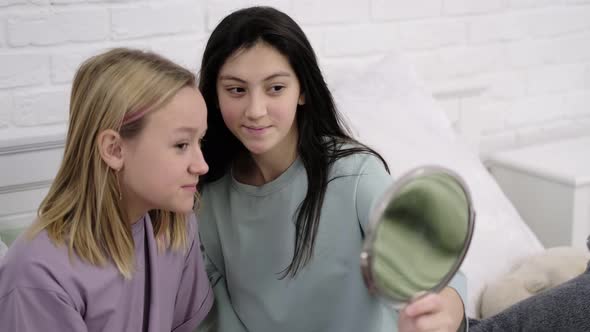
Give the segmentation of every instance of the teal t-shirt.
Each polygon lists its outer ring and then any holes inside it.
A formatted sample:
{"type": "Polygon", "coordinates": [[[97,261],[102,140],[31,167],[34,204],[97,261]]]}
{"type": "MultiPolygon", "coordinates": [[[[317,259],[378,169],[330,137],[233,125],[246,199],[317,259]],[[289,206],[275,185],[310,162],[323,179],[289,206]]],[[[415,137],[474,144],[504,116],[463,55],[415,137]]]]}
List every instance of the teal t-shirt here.
{"type": "MultiPolygon", "coordinates": [[[[364,284],[360,270],[360,257],[364,231],[368,226],[369,211],[375,201],[393,181],[378,158],[367,154],[356,154],[339,159],[331,168],[312,260],[293,277],[280,278],[281,273],[292,260],[295,232],[294,216],[307,191],[307,174],[299,158],[278,178],[261,186],[246,185],[235,180],[230,173],[213,183],[206,185],[203,190],[199,229],[209,276],[214,289],[219,319],[218,331],[320,331],[325,332],[358,331],[379,332],[396,330],[397,314],[377,298],[369,294],[364,284]]],[[[460,274],[453,285],[465,299],[464,280],[460,274]]]]}

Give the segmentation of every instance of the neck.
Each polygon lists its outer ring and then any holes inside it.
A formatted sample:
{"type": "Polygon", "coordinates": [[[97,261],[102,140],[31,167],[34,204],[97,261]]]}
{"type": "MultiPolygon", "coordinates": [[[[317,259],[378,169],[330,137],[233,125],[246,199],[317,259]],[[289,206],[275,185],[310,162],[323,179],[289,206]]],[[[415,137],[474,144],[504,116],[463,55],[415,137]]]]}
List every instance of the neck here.
{"type": "Polygon", "coordinates": [[[287,142],[281,146],[274,149],[263,154],[257,155],[249,153],[238,162],[239,168],[237,176],[240,181],[248,184],[260,186],[276,179],[288,169],[296,159],[298,155],[297,150],[297,144],[296,140],[292,142],[287,142]]]}
{"type": "MultiPolygon", "coordinates": [[[[125,192],[121,203],[124,208],[125,217],[127,218],[127,223],[134,224],[141,220],[142,218],[149,210],[144,207],[140,206],[142,204],[135,203],[128,199],[125,199],[125,192]]],[[[126,193],[128,198],[129,193],[126,193]]]]}
{"type": "Polygon", "coordinates": [[[288,154],[282,152],[280,157],[275,158],[271,156],[257,156],[253,155],[251,156],[252,164],[251,169],[257,176],[258,182],[262,182],[262,184],[270,182],[276,179],[288,169],[296,159],[297,155],[296,151],[292,151],[288,154]]]}
{"type": "Polygon", "coordinates": [[[139,221],[144,217],[147,212],[148,211],[141,213],[139,213],[129,214],[128,219],[132,225],[138,222],[139,221]]]}

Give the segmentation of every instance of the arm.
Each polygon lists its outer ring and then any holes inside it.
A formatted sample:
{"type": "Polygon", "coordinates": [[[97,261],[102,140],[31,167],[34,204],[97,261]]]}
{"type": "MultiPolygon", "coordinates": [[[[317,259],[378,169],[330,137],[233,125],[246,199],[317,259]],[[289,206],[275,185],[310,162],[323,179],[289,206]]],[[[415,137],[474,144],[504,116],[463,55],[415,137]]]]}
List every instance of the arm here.
{"type": "MultiPolygon", "coordinates": [[[[456,331],[465,321],[465,311],[462,299],[465,295],[466,283],[463,275],[459,272],[451,282],[450,287],[446,287],[438,294],[430,294],[417,300],[400,313],[399,325],[400,331],[417,329],[422,326],[433,327],[441,327],[445,330],[456,331]]],[[[368,226],[370,211],[376,200],[392,183],[391,177],[376,158],[368,158],[363,168],[357,184],[356,204],[359,221],[365,233],[368,226]]]]}
{"type": "Polygon", "coordinates": [[[80,313],[69,303],[68,298],[63,295],[53,291],[43,289],[24,287],[11,289],[7,294],[0,298],[0,325],[3,330],[16,332],[39,331],[87,332],[87,327],[80,313]]]}
{"type": "MultiPolygon", "coordinates": [[[[61,275],[62,270],[69,271],[67,266],[56,263],[57,259],[51,251],[41,243],[18,240],[13,242],[5,257],[0,262],[0,330],[17,332],[26,331],[65,331],[87,332],[87,327],[84,318],[84,303],[75,300],[75,296],[65,290],[74,288],[66,286],[68,278],[61,275]]],[[[71,276],[66,271],[66,275],[71,276]]]]}
{"type": "Polygon", "coordinates": [[[213,308],[209,313],[197,331],[247,331],[235,312],[232,305],[230,296],[228,292],[225,279],[217,270],[206,254],[204,255],[208,273],[215,297],[215,303],[213,308]]]}
{"type": "Polygon", "coordinates": [[[364,235],[368,231],[369,223],[369,218],[371,210],[377,199],[392,185],[393,181],[392,175],[388,174],[384,166],[378,158],[373,156],[368,156],[362,166],[357,180],[355,200],[357,215],[361,229],[364,235]]]}
{"type": "Polygon", "coordinates": [[[439,294],[431,293],[412,302],[401,310],[398,325],[400,331],[429,331],[433,330],[440,331],[458,331],[461,327],[466,325],[462,323],[465,321],[463,303],[458,293],[452,287],[446,287],[439,294]]]}
{"type": "Polygon", "coordinates": [[[461,307],[460,318],[461,322],[459,327],[456,331],[463,331],[468,332],[468,321],[465,306],[465,299],[467,299],[467,279],[465,275],[459,270],[450,282],[447,288],[449,288],[455,292],[459,297],[461,307]]]}
{"type": "Polygon", "coordinates": [[[201,241],[203,251],[202,257],[209,282],[213,290],[215,301],[213,308],[199,327],[198,331],[246,331],[246,330],[233,308],[225,276],[225,269],[223,253],[221,249],[221,243],[217,228],[216,217],[211,208],[212,204],[209,200],[212,195],[206,186],[203,191],[203,198],[202,208],[199,212],[199,237],[201,241]]]}

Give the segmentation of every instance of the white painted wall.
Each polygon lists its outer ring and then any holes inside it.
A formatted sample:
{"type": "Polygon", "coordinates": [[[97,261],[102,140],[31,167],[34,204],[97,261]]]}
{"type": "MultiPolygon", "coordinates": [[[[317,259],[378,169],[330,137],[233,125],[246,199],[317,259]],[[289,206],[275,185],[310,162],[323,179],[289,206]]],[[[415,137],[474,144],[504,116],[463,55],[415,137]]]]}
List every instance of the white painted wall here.
{"type": "Polygon", "coordinates": [[[256,2],[247,0],[176,0],[172,1],[128,0],[0,0],[0,147],[28,141],[37,136],[64,134],[70,85],[75,69],[84,58],[105,48],[121,45],[153,49],[191,68],[197,69],[203,46],[211,30],[219,20],[233,9],[257,3],[275,6],[292,15],[304,28],[316,49],[329,82],[334,82],[347,73],[362,65],[365,59],[392,50],[406,53],[454,123],[457,131],[483,152],[590,133],[590,0],[580,0],[273,0],[256,2]]]}

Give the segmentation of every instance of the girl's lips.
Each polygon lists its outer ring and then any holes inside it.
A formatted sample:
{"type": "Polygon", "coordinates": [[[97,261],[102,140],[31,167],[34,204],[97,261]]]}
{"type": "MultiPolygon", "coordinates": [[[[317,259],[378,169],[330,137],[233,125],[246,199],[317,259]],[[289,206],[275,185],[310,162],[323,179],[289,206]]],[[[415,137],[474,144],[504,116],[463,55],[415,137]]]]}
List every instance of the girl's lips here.
{"type": "Polygon", "coordinates": [[[183,189],[194,193],[197,191],[196,186],[196,184],[192,184],[190,185],[186,185],[182,186],[183,189]]]}
{"type": "Polygon", "coordinates": [[[271,126],[261,127],[255,127],[243,126],[247,132],[251,134],[258,135],[262,134],[271,126]]]}

